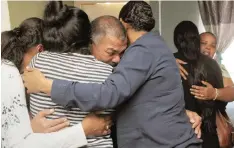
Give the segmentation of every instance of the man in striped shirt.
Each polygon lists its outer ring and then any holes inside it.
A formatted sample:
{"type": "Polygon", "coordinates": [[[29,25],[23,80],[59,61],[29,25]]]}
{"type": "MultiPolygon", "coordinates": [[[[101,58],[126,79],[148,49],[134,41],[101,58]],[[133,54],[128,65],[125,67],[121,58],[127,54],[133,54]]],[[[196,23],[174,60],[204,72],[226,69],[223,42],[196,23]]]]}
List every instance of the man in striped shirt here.
{"type": "MultiPolygon", "coordinates": [[[[121,23],[117,18],[110,16],[103,16],[96,19],[92,22],[92,46],[91,53],[94,55],[84,55],[76,53],[59,53],[47,51],[40,53],[35,56],[31,62],[31,67],[37,68],[44,73],[47,78],[52,79],[59,79],[73,81],[77,81],[85,83],[103,83],[112,72],[112,66],[109,65],[114,65],[120,61],[120,57],[123,52],[126,48],[127,44],[127,39],[125,31],[121,23]]],[[[38,112],[39,112],[45,109],[54,108],[56,112],[46,118],[52,119],[56,119],[64,116],[70,121],[70,125],[76,124],[82,121],[84,117],[88,114],[88,112],[84,112],[77,108],[65,108],[53,102],[50,97],[43,93],[36,93],[30,95],[30,111],[34,117],[38,112]]],[[[97,137],[88,137],[88,147],[92,147],[96,148],[101,147],[113,147],[112,140],[108,134],[107,136],[97,137]]],[[[110,114],[111,109],[106,111],[102,112],[102,114],[110,114]]]]}

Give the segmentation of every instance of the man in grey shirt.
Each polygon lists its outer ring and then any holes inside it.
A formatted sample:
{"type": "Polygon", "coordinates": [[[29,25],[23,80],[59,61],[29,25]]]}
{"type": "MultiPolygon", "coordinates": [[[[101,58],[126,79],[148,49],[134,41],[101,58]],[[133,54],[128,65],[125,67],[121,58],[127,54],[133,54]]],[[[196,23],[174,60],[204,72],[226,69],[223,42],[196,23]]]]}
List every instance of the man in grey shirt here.
{"type": "Polygon", "coordinates": [[[58,80],[53,81],[45,78],[39,71],[35,70],[31,72],[36,80],[40,81],[40,85],[35,89],[29,86],[29,83],[25,82],[29,92],[33,92],[37,90],[50,94],[54,102],[69,107],[78,107],[85,111],[91,111],[107,109],[117,107],[117,128],[118,146],[125,148],[167,148],[172,147],[183,148],[187,147],[192,148],[200,147],[200,140],[196,138],[193,130],[185,113],[183,93],[179,72],[174,58],[170,50],[159,35],[149,32],[154,26],[155,23],[150,6],[144,2],[139,2],[129,1],[122,9],[120,13],[120,19],[127,31],[128,37],[131,44],[125,52],[120,62],[114,71],[103,84],[87,84],[58,80]]]}

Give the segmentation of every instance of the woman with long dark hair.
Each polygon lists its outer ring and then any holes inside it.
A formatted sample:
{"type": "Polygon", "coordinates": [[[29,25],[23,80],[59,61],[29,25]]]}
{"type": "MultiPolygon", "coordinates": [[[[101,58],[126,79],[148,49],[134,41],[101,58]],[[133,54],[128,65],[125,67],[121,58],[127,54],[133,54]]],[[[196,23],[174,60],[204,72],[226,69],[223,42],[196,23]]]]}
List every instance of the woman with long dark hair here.
{"type": "MultiPolygon", "coordinates": [[[[46,77],[53,79],[62,79],[72,81],[91,83],[95,82],[102,83],[112,71],[112,67],[109,65],[96,60],[95,57],[91,54],[89,46],[91,39],[91,24],[87,14],[81,9],[74,7],[65,5],[60,1],[51,1],[45,6],[44,15],[43,46],[45,47],[45,51],[37,54],[31,61],[30,66],[39,69],[44,73],[46,77]]],[[[30,112],[34,118],[40,111],[45,109],[54,108],[55,112],[47,117],[49,119],[57,119],[65,116],[70,123],[70,127],[80,123],[89,113],[81,110],[80,108],[74,107],[64,107],[59,103],[54,103],[51,97],[43,93],[34,93],[30,95],[30,112]]],[[[108,132],[104,132],[102,135],[87,137],[88,147],[113,147],[113,142],[108,132]]],[[[110,111],[104,111],[102,117],[107,121],[106,128],[109,132],[109,117],[110,111]]]]}
{"type": "MultiPolygon", "coordinates": [[[[102,135],[105,130],[105,126],[109,123],[103,119],[98,117],[94,115],[90,115],[85,118],[81,123],[76,125],[57,132],[51,133],[34,133],[32,129],[26,103],[25,91],[23,83],[21,77],[20,73],[29,63],[32,57],[39,52],[43,51],[42,40],[43,40],[42,33],[42,29],[43,21],[38,18],[30,18],[24,21],[23,21],[21,25],[13,30],[7,31],[1,33],[1,62],[2,60],[1,69],[1,107],[2,115],[1,119],[2,133],[2,144],[1,144],[3,148],[50,148],[62,148],[79,147],[83,146],[87,144],[86,136],[93,135],[102,135]]],[[[69,122],[64,122],[67,124],[69,122]]]]}
{"type": "Polygon", "coordinates": [[[43,51],[42,40],[43,22],[41,19],[33,17],[34,18],[29,18],[25,20],[21,23],[19,27],[14,28],[13,30],[2,32],[1,54],[1,58],[5,60],[7,60],[13,62],[18,69],[22,72],[22,71],[29,63],[34,55],[35,55],[39,52],[43,51]]]}
{"type": "Polygon", "coordinates": [[[200,39],[198,30],[195,24],[190,21],[183,21],[177,25],[174,31],[174,43],[179,52],[174,54],[176,58],[183,60],[187,63],[184,67],[189,74],[187,80],[182,79],[183,86],[184,90],[185,106],[187,110],[190,110],[198,113],[202,118],[202,125],[201,125],[203,144],[203,148],[219,148],[219,143],[216,128],[216,111],[220,111],[222,114],[225,110],[226,103],[218,101],[211,101],[197,100],[194,96],[190,94],[190,89],[192,85],[198,85],[202,86],[201,81],[206,81],[210,83],[217,88],[223,88],[223,81],[221,71],[217,63],[212,59],[200,53],[200,39]]]}

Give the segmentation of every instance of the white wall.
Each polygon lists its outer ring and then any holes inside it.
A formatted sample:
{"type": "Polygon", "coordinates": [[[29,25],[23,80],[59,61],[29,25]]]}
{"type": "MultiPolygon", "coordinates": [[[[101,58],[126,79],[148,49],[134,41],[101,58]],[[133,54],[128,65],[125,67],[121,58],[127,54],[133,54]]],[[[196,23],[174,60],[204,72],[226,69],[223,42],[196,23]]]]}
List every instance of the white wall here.
{"type": "MultiPolygon", "coordinates": [[[[234,52],[234,40],[231,45],[229,47],[224,53],[222,56],[223,59],[222,62],[225,66],[229,73],[231,77],[233,82],[234,82],[234,65],[233,67],[234,59],[233,60],[234,52]]],[[[227,106],[226,105],[226,110],[233,124],[234,124],[234,102],[229,102],[227,106]]]]}
{"type": "Polygon", "coordinates": [[[222,59],[222,64],[224,64],[226,69],[227,69],[233,81],[234,81],[234,65],[233,67],[234,59],[233,60],[234,52],[234,40],[231,45],[229,47],[222,55],[223,61],[222,59]]]}
{"type": "Polygon", "coordinates": [[[1,1],[1,32],[3,31],[10,30],[11,28],[10,19],[9,15],[8,2],[6,1],[1,1]]]}
{"type": "Polygon", "coordinates": [[[200,33],[205,31],[202,23],[199,11],[199,9],[197,1],[162,1],[161,4],[161,34],[165,40],[167,44],[172,50],[174,52],[176,52],[177,51],[174,45],[173,37],[173,33],[175,28],[177,24],[184,20],[189,20],[196,24],[198,27],[200,33]]]}

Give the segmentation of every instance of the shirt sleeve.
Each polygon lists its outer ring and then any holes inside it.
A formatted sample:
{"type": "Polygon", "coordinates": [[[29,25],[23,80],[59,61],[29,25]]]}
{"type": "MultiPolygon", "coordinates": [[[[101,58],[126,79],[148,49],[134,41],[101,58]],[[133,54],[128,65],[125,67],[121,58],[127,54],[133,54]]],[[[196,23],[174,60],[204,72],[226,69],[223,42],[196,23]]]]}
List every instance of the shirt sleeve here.
{"type": "Polygon", "coordinates": [[[134,49],[127,49],[127,51],[114,71],[103,84],[97,84],[91,83],[87,84],[75,82],[71,82],[62,80],[54,80],[51,93],[51,97],[53,101],[66,107],[78,107],[85,111],[89,111],[106,109],[113,108],[126,100],[133,95],[138,88],[148,79],[151,67],[154,60],[152,55],[147,50],[140,46],[135,46],[134,49]]]}
{"type": "Polygon", "coordinates": [[[2,118],[1,122],[2,128],[2,147],[5,148],[11,147],[12,148],[55,148],[75,148],[83,146],[87,144],[86,138],[81,124],[76,125],[57,132],[51,133],[33,133],[30,122],[30,120],[26,106],[25,93],[24,88],[21,77],[17,69],[13,66],[2,64],[1,68],[2,72],[1,79],[2,79],[1,86],[1,92],[2,103],[1,101],[2,109],[2,118]]]}

